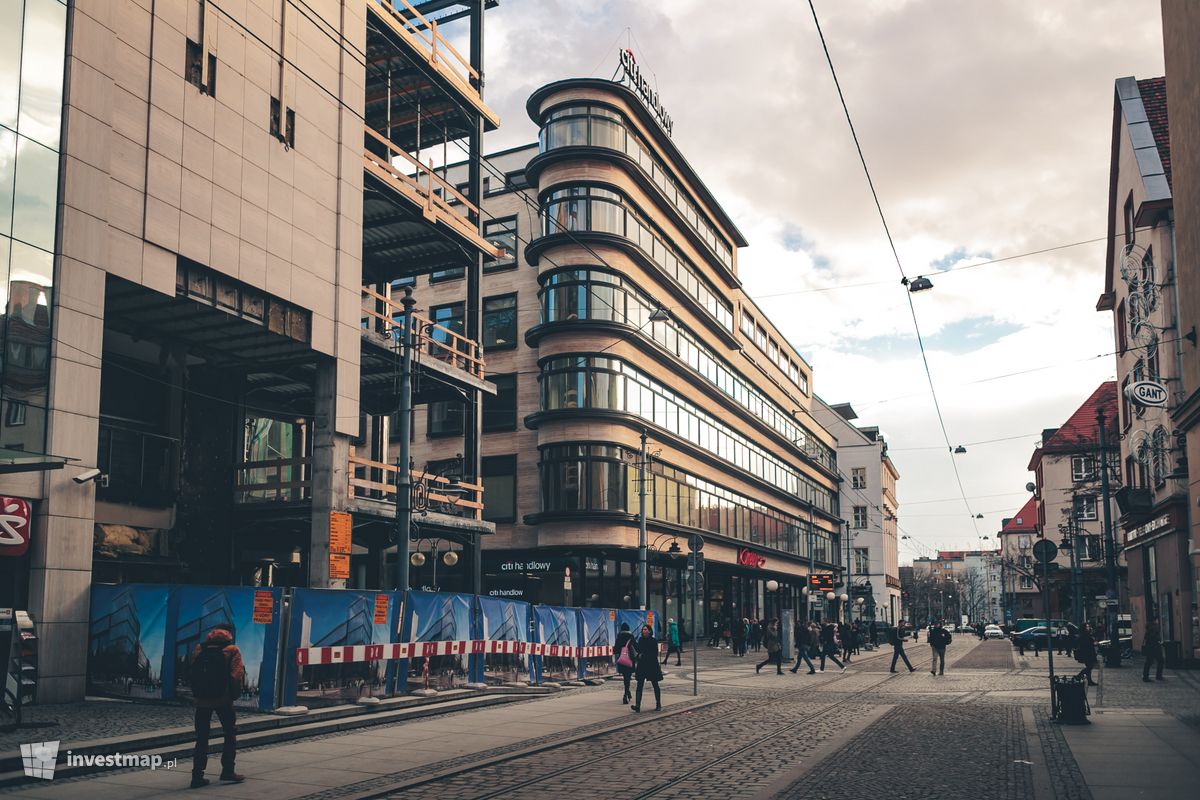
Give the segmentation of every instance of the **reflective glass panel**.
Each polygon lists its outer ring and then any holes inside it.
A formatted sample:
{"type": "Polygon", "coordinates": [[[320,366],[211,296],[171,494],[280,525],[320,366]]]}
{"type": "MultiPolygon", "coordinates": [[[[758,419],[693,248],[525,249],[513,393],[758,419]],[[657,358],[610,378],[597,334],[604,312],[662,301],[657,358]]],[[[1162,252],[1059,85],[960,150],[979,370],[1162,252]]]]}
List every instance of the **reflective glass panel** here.
{"type": "Polygon", "coordinates": [[[58,153],[22,136],[18,136],[12,220],[12,237],[51,251],[54,247],[59,157],[58,153]]]}
{"type": "MultiPolygon", "coordinates": [[[[11,232],[13,192],[15,176],[16,148],[16,135],[11,131],[0,127],[0,235],[7,235],[11,232]]],[[[3,68],[0,66],[0,80],[3,80],[3,68]]]]}
{"type": "Polygon", "coordinates": [[[0,125],[15,129],[17,124],[20,71],[22,19],[24,10],[24,0],[6,0],[0,3],[0,125]]]}
{"type": "Polygon", "coordinates": [[[24,22],[24,44],[21,55],[21,77],[18,132],[53,148],[58,148],[60,137],[65,43],[66,7],[57,0],[26,0],[26,10],[24,22]]]}

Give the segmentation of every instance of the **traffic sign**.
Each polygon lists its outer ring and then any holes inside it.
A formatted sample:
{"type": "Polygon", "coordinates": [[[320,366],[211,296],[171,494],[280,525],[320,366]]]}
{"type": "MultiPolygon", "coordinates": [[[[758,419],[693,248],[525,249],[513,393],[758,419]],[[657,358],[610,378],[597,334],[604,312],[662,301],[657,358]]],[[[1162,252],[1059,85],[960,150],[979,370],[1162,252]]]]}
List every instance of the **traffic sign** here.
{"type": "Polygon", "coordinates": [[[689,540],[689,547],[691,551],[696,552],[702,551],[704,546],[704,537],[698,534],[693,534],[689,540]]]}
{"type": "Polygon", "coordinates": [[[701,573],[703,573],[705,566],[705,561],[703,553],[694,551],[688,555],[688,569],[701,573]]]}
{"type": "Polygon", "coordinates": [[[1051,541],[1045,539],[1041,539],[1033,545],[1033,551],[1034,555],[1040,563],[1045,563],[1053,561],[1057,554],[1058,550],[1057,546],[1051,541]]]}
{"type": "Polygon", "coordinates": [[[1109,607],[1119,607],[1119,600],[1114,598],[1106,598],[1106,605],[1109,607]]]}

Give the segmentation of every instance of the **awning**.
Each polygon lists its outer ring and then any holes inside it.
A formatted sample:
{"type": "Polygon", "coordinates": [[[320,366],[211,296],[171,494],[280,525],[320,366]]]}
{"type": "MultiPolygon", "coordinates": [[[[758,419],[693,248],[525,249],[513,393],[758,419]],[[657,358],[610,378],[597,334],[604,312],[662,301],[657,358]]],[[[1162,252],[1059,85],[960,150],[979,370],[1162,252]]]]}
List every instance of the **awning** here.
{"type": "Polygon", "coordinates": [[[0,474],[55,470],[63,468],[71,458],[5,448],[0,448],[0,474]]]}

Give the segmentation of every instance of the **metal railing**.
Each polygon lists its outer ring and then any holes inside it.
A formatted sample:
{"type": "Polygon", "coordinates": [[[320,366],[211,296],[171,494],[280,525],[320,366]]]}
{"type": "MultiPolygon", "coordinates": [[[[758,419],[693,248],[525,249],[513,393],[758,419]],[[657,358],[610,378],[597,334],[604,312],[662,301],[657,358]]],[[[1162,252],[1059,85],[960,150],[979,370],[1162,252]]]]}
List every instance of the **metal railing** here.
{"type": "MultiPolygon", "coordinates": [[[[422,356],[427,355],[464,371],[481,380],[485,374],[485,365],[482,345],[414,311],[412,315],[415,348],[414,359],[419,363],[422,356]]],[[[362,317],[372,328],[390,339],[394,349],[398,350],[400,345],[398,333],[393,333],[402,327],[403,306],[368,287],[362,287],[362,317]]]]}
{"type": "Polygon", "coordinates": [[[174,504],[176,484],[175,480],[179,443],[176,438],[103,423],[99,427],[99,436],[97,465],[108,481],[97,488],[97,499],[102,501],[133,504],[152,507],[166,507],[174,504]]]}
{"type": "Polygon", "coordinates": [[[478,83],[480,76],[470,63],[439,31],[437,21],[428,19],[406,0],[367,0],[368,6],[374,6],[383,22],[399,37],[422,56],[429,64],[487,118],[495,125],[499,125],[499,118],[483,101],[480,93],[472,81],[478,83]]]}
{"type": "Polygon", "coordinates": [[[420,161],[368,126],[365,125],[364,168],[386,184],[402,194],[421,208],[423,217],[431,223],[444,222],[480,250],[496,259],[504,258],[506,250],[491,243],[479,233],[475,224],[466,217],[468,213],[479,213],[478,207],[469,201],[456,189],[435,172],[431,163],[424,167],[420,161]],[[412,174],[398,169],[392,163],[397,157],[411,166],[412,174]],[[382,155],[372,150],[372,143],[385,149],[382,155]]]}
{"type": "MultiPolygon", "coordinates": [[[[434,512],[481,520],[483,508],[483,485],[464,482],[419,470],[410,470],[412,482],[412,506],[415,513],[434,512]]],[[[376,461],[358,456],[352,450],[349,459],[349,474],[350,494],[351,498],[372,499],[394,503],[396,498],[395,478],[397,469],[395,465],[376,461]]]]}
{"type": "Polygon", "coordinates": [[[236,467],[235,503],[294,502],[311,499],[311,465],[309,457],[292,457],[288,458],[271,459],[240,463],[236,467]]]}

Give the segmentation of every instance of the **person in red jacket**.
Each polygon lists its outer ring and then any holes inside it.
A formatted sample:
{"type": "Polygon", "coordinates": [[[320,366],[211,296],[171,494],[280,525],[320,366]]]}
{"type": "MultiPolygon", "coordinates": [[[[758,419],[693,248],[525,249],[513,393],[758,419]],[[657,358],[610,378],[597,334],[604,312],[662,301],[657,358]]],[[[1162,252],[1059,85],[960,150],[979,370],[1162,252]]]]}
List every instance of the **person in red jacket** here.
{"type": "Polygon", "coordinates": [[[195,706],[194,724],[196,737],[192,769],[191,788],[197,788],[210,784],[203,774],[207,766],[211,720],[215,711],[224,733],[224,741],[221,755],[222,771],[219,780],[239,784],[245,777],[235,772],[236,744],[236,721],[233,704],[241,694],[245,678],[245,670],[240,649],[234,644],[232,629],[226,625],[218,625],[209,632],[204,642],[196,646],[189,663],[189,678],[195,706]]]}

